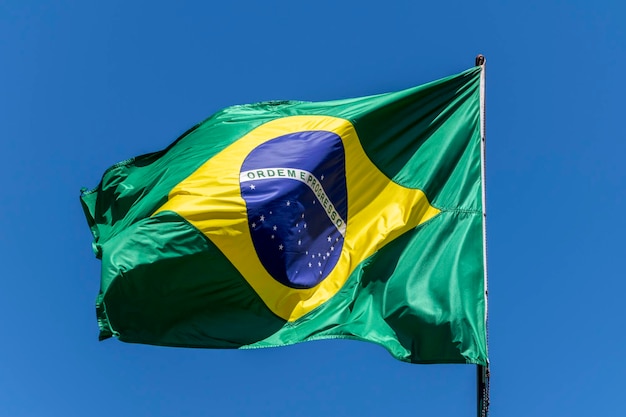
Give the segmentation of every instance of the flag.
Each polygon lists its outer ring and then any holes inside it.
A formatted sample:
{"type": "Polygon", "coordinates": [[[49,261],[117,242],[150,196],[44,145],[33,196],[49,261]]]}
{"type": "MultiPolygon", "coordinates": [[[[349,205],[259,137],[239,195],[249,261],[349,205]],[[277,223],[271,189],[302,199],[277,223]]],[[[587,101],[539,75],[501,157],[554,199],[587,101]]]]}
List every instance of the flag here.
{"type": "Polygon", "coordinates": [[[98,187],[81,193],[81,202],[94,239],[93,250],[101,262],[101,283],[96,305],[101,340],[115,335],[120,341],[168,346],[218,348],[251,348],[287,345],[305,341],[336,338],[363,340],[379,344],[400,360],[415,363],[487,363],[481,103],[482,67],[478,66],[453,76],[399,92],[325,102],[274,101],[225,108],[187,131],[166,149],[123,161],[106,170],[98,187]]]}

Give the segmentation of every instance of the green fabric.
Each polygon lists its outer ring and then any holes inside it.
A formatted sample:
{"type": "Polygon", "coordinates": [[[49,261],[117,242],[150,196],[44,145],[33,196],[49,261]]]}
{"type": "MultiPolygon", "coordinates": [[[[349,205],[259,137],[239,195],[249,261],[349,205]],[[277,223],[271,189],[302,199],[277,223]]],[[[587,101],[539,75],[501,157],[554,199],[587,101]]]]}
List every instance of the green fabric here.
{"type": "Polygon", "coordinates": [[[226,108],[191,129],[163,151],[127,160],[108,169],[97,188],[81,194],[81,202],[94,237],[94,251],[102,263],[101,286],[96,305],[101,340],[114,335],[122,341],[160,345],[217,348],[250,348],[285,345],[310,340],[332,338],[352,338],[381,344],[397,359],[415,363],[487,363],[483,250],[483,222],[479,102],[481,67],[475,67],[457,75],[397,93],[322,103],[272,102],[226,108]],[[357,266],[342,289],[327,302],[292,323],[274,315],[218,248],[191,224],[172,212],[153,213],[167,201],[169,191],[203,164],[245,134],[268,121],[294,115],[325,115],[348,119],[354,126],[365,152],[380,170],[399,185],[423,190],[433,206],[442,213],[391,242],[357,266]]]}

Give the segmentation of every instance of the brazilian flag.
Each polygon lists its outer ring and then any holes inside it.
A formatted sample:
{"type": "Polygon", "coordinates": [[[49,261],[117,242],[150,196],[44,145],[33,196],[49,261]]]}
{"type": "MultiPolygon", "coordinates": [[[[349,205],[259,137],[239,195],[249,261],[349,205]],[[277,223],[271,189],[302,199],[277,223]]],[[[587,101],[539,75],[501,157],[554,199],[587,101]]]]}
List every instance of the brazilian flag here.
{"type": "Polygon", "coordinates": [[[218,348],[251,348],[287,345],[304,341],[334,338],[363,340],[379,344],[400,360],[416,363],[487,363],[481,105],[483,68],[479,66],[453,76],[400,92],[320,103],[280,101],[228,107],[190,129],[166,149],[123,161],[107,169],[96,189],[82,192],[81,202],[94,238],[93,248],[102,265],[101,282],[96,308],[101,340],[114,336],[123,341],[168,346],[218,348]]]}

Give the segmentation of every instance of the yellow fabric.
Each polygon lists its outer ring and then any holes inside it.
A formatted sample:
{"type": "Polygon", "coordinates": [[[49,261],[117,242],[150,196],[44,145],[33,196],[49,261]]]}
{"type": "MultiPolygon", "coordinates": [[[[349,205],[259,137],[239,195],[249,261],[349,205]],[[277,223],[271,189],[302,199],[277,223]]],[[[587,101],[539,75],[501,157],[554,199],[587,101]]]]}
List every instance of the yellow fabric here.
{"type": "Polygon", "coordinates": [[[327,116],[293,116],[273,120],[253,130],[212,158],[172,189],[165,204],[155,212],[167,211],[176,212],[200,230],[219,248],[259,295],[271,311],[289,321],[294,321],[327,301],[342,287],[356,266],[379,249],[400,235],[437,215],[439,210],[431,206],[421,190],[405,188],[391,181],[374,166],[363,150],[353,125],[348,120],[327,116]],[[270,276],[256,255],[247,220],[246,204],[240,193],[240,172],[244,159],[256,147],[269,140],[291,133],[318,130],[333,132],[341,137],[345,149],[346,179],[348,206],[348,214],[344,243],[340,258],[332,272],[315,287],[308,289],[296,289],[285,286],[270,276]]]}

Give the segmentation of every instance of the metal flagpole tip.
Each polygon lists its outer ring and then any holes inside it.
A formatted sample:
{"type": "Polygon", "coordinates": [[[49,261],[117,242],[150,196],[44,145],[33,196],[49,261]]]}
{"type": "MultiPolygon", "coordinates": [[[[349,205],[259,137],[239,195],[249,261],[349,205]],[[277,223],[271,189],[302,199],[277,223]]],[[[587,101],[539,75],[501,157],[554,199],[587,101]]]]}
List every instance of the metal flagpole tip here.
{"type": "Polygon", "coordinates": [[[475,61],[475,65],[477,66],[481,66],[484,65],[486,60],[484,55],[480,54],[479,53],[476,57],[475,61]]]}

